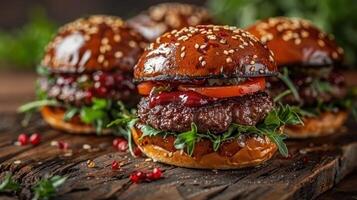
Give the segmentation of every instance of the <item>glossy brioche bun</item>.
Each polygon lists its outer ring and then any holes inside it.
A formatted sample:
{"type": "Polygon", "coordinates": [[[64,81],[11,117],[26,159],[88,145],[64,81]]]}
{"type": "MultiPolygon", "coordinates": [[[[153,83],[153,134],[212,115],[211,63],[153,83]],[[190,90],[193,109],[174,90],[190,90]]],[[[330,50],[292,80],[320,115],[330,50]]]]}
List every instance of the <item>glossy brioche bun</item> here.
{"type": "Polygon", "coordinates": [[[278,66],[287,65],[317,65],[317,66],[335,63],[342,63],[344,55],[342,48],[338,46],[332,36],[325,33],[313,25],[308,21],[303,19],[282,17],[278,17],[274,18],[269,18],[265,20],[259,21],[246,29],[248,31],[260,39],[260,41],[266,44],[275,54],[275,60],[278,66]]]}
{"type": "Polygon", "coordinates": [[[285,126],[284,132],[290,137],[288,138],[302,138],[317,137],[322,136],[329,135],[334,133],[343,126],[344,123],[347,119],[348,114],[344,111],[340,111],[338,112],[325,112],[320,115],[316,117],[303,118],[304,125],[292,126],[285,126]]]}
{"type": "Polygon", "coordinates": [[[47,46],[45,52],[41,65],[55,72],[74,73],[89,72],[99,70],[105,71],[119,69],[125,72],[131,72],[133,67],[136,63],[143,50],[147,44],[145,39],[138,33],[134,30],[128,27],[120,18],[112,16],[96,15],[86,18],[81,18],[67,24],[60,28],[57,34],[47,46]]]}
{"type": "Polygon", "coordinates": [[[272,55],[268,49],[258,41],[259,40],[247,32],[235,27],[208,25],[199,25],[194,27],[187,27],[178,31],[176,30],[166,33],[160,37],[145,50],[134,69],[134,77],[136,81],[142,81],[155,80],[153,81],[165,80],[174,81],[172,80],[193,79],[219,77],[219,78],[230,77],[253,77],[266,76],[276,72],[277,69],[272,55]]]}
{"type": "MultiPolygon", "coordinates": [[[[62,108],[57,108],[46,106],[41,108],[41,114],[44,120],[51,126],[56,129],[62,130],[68,132],[68,133],[79,134],[91,134],[96,132],[95,128],[91,125],[85,124],[75,117],[69,121],[68,122],[63,120],[64,118],[65,110],[61,109],[62,108]]],[[[111,133],[111,129],[104,129],[101,134],[107,134],[111,133]]]]}
{"type": "Polygon", "coordinates": [[[147,10],[132,18],[128,20],[128,25],[135,29],[150,41],[154,41],[158,37],[164,33],[170,31],[174,29],[180,29],[184,27],[191,26],[195,26],[201,24],[212,24],[212,18],[206,9],[202,7],[195,6],[195,5],[176,3],[163,3],[151,7],[147,10]]]}
{"type": "MultiPolygon", "coordinates": [[[[255,139],[255,137],[250,138],[245,142],[245,146],[241,148],[238,152],[233,155],[229,157],[223,156],[216,152],[212,152],[204,155],[198,158],[190,156],[184,152],[180,150],[176,150],[171,152],[159,146],[148,143],[143,142],[139,139],[142,134],[140,130],[136,128],[132,128],[132,132],[133,138],[135,142],[139,147],[144,154],[154,160],[164,163],[181,167],[204,169],[235,169],[259,165],[268,160],[272,157],[277,150],[276,145],[270,141],[267,137],[263,139],[255,139]]],[[[154,139],[151,137],[145,137],[144,140],[149,140],[154,139]]],[[[199,144],[196,144],[196,148],[195,151],[199,151],[199,144]]],[[[164,144],[167,145],[173,145],[173,140],[171,142],[172,144],[164,144]]],[[[156,137],[161,137],[159,136],[153,136],[156,137]]]]}

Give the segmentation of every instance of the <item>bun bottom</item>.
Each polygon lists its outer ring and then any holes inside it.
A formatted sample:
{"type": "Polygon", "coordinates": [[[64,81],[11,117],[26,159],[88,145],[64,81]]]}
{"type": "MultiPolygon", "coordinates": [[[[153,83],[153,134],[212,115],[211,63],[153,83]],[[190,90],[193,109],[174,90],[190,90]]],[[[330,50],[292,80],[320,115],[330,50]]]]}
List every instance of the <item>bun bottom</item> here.
{"type": "MultiPolygon", "coordinates": [[[[172,152],[165,149],[160,146],[147,143],[145,144],[139,141],[139,139],[142,134],[140,130],[136,128],[132,128],[132,132],[133,138],[135,142],[141,150],[146,155],[154,160],[164,163],[181,167],[203,169],[236,169],[254,166],[261,164],[271,158],[277,150],[276,145],[270,141],[267,137],[257,139],[253,137],[248,139],[245,143],[245,146],[232,156],[227,157],[221,155],[217,152],[213,152],[203,155],[198,158],[190,156],[181,150],[177,150],[172,152]]],[[[161,137],[159,136],[153,136],[156,137],[161,137]]],[[[198,145],[195,146],[198,148],[198,145]]]]}
{"type": "MultiPolygon", "coordinates": [[[[65,121],[63,120],[64,118],[65,110],[61,108],[57,108],[47,106],[43,107],[42,107],[40,111],[43,118],[45,122],[46,122],[51,126],[56,129],[62,130],[68,133],[77,134],[95,134],[96,132],[96,128],[91,125],[85,124],[77,117],[75,117],[69,121],[65,121]]],[[[102,134],[107,134],[111,133],[111,129],[104,129],[102,134]]]]}
{"type": "Polygon", "coordinates": [[[324,136],[332,134],[337,130],[341,128],[347,119],[348,115],[346,111],[341,111],[337,112],[325,112],[316,117],[303,118],[304,125],[290,126],[285,126],[284,132],[291,138],[302,138],[317,137],[324,136]]]}

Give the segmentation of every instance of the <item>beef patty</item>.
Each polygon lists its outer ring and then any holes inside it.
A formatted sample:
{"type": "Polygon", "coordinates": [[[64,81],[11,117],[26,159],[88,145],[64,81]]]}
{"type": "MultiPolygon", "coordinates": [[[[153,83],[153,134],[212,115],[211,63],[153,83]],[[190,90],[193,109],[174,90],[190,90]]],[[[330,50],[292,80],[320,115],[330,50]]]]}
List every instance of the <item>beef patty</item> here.
{"type": "Polygon", "coordinates": [[[233,122],[242,125],[254,125],[261,121],[266,117],[267,113],[271,111],[273,107],[273,101],[267,93],[263,92],[259,92],[257,93],[240,97],[228,98],[219,100],[213,103],[198,107],[189,107],[176,103],[171,103],[163,105],[157,105],[151,108],[149,106],[149,97],[142,98],[138,106],[138,115],[141,121],[145,124],[147,124],[158,130],[176,132],[183,132],[191,129],[191,123],[196,123],[199,132],[204,133],[208,131],[215,134],[225,132],[233,122]]]}

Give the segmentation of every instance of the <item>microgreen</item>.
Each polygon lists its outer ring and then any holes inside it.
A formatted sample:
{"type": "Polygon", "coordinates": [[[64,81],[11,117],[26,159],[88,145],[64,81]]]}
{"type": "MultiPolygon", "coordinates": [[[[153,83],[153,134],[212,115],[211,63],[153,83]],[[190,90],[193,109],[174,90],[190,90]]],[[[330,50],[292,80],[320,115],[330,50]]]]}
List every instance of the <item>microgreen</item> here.
{"type": "Polygon", "coordinates": [[[45,200],[54,197],[55,194],[58,187],[64,183],[68,177],[54,176],[50,178],[44,178],[39,181],[35,186],[33,189],[34,193],[32,200],[36,200],[43,199],[45,200]]]}
{"type": "Polygon", "coordinates": [[[6,174],[3,181],[1,182],[0,187],[0,192],[12,192],[16,191],[15,192],[19,190],[20,188],[20,184],[15,181],[14,181],[11,173],[7,174],[6,174]]]}

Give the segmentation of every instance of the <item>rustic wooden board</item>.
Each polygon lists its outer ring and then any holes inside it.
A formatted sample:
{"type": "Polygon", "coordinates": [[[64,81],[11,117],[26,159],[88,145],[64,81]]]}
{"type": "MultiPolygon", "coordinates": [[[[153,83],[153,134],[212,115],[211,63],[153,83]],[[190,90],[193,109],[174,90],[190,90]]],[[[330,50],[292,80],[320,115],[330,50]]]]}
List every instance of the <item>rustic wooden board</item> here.
{"type": "MultiPolygon", "coordinates": [[[[116,152],[111,146],[112,137],[74,136],[50,129],[38,116],[33,120],[30,127],[22,128],[19,122],[20,116],[9,114],[0,114],[0,179],[4,176],[6,172],[12,172],[15,179],[21,182],[22,189],[17,196],[22,199],[31,199],[31,188],[36,181],[47,174],[64,175],[70,178],[60,188],[56,199],[79,199],[84,196],[88,199],[191,199],[197,200],[205,199],[312,199],[329,189],[357,167],[357,124],[351,122],[344,132],[333,136],[317,139],[289,141],[288,145],[292,157],[287,159],[277,155],[270,161],[262,166],[241,170],[214,171],[210,170],[198,170],[179,168],[149,161],[145,161],[145,158],[134,159],[127,153],[116,152]],[[135,170],[149,170],[156,166],[163,168],[165,178],[151,183],[132,184],[128,178],[130,173],[135,170]],[[21,132],[31,133],[36,132],[43,134],[42,143],[36,147],[27,146],[21,147],[12,145],[21,132]],[[69,155],[55,147],[50,145],[51,141],[68,141],[74,155],[69,155]],[[112,171],[110,165],[113,160],[123,161],[124,165],[120,171],[112,171]],[[96,163],[96,168],[88,168],[86,162],[89,158],[96,163]],[[92,150],[82,149],[83,144],[91,144],[92,150]],[[19,159],[21,164],[15,164],[19,159]]],[[[14,199],[18,198],[1,193],[0,198],[14,199]]]]}

